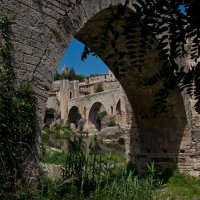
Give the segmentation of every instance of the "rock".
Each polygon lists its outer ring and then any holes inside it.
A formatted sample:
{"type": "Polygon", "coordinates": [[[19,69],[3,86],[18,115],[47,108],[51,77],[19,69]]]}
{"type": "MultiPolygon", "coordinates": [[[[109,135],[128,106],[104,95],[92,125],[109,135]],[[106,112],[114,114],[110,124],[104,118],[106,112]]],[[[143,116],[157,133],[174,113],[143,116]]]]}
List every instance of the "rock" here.
{"type": "Polygon", "coordinates": [[[70,126],[71,129],[74,133],[76,130],[76,125],[73,123],[71,123],[70,126]]]}
{"type": "Polygon", "coordinates": [[[98,135],[98,137],[99,137],[104,140],[118,141],[124,139],[124,131],[120,128],[118,127],[120,126],[115,126],[113,127],[107,127],[102,129],[98,135]]]}
{"type": "Polygon", "coordinates": [[[101,129],[103,129],[107,127],[107,123],[110,121],[110,118],[107,114],[106,117],[105,115],[101,121],[101,129]]]}
{"type": "Polygon", "coordinates": [[[40,163],[42,169],[45,175],[51,179],[52,180],[59,180],[61,177],[61,171],[62,173],[61,167],[62,167],[61,165],[49,164],[44,163],[40,163]]]}

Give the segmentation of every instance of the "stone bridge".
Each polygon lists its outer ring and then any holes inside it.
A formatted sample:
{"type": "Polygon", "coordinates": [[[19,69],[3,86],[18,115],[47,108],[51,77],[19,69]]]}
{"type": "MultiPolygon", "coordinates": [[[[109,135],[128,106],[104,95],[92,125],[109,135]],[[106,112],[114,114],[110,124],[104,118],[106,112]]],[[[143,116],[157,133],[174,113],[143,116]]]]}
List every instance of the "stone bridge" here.
{"type": "MultiPolygon", "coordinates": [[[[102,35],[119,4],[124,4],[126,0],[19,0],[0,0],[0,17],[8,16],[10,23],[10,38],[12,58],[16,80],[19,81],[26,79],[31,81],[37,98],[37,120],[39,125],[36,132],[40,133],[39,128],[43,119],[46,101],[48,96],[47,91],[51,84],[51,78],[66,48],[74,36],[89,47],[93,47],[93,43],[87,38],[99,38],[95,45],[100,45],[103,39],[97,36],[102,35]]],[[[128,117],[129,131],[127,142],[127,155],[130,160],[137,168],[141,174],[146,167],[146,162],[154,161],[158,167],[165,168],[173,168],[178,166],[181,170],[197,176],[200,176],[200,118],[193,108],[194,100],[189,98],[183,91],[181,94],[178,88],[172,92],[167,100],[168,102],[167,111],[155,117],[151,111],[152,101],[156,93],[162,85],[162,82],[151,87],[138,87],[137,83],[145,77],[152,75],[160,69],[160,62],[157,49],[155,48],[146,52],[144,59],[144,63],[141,71],[126,55],[123,59],[121,66],[126,69],[125,78],[120,78],[119,80],[130,102],[132,109],[126,112],[128,117]]],[[[107,60],[106,56],[112,52],[112,45],[113,35],[111,35],[103,52],[95,51],[108,66],[113,73],[115,71],[114,64],[117,62],[115,56],[107,60]]],[[[132,53],[126,47],[126,37],[120,35],[118,39],[117,47],[129,53],[132,53]]],[[[134,12],[131,3],[137,0],[132,0],[127,6],[126,11],[134,12]]],[[[116,22],[115,25],[119,26],[125,23],[126,17],[116,22]]],[[[186,68],[191,65],[190,60],[182,60],[186,68]]]]}
{"type": "Polygon", "coordinates": [[[125,122],[126,119],[124,98],[121,86],[120,88],[115,89],[97,93],[85,96],[83,96],[71,99],[68,100],[68,120],[71,122],[78,123],[79,118],[80,119],[85,119],[87,120],[85,125],[87,129],[99,129],[97,120],[98,116],[98,113],[102,112],[106,112],[108,116],[115,118],[116,124],[120,124],[121,128],[125,129],[126,121],[125,122]]]}

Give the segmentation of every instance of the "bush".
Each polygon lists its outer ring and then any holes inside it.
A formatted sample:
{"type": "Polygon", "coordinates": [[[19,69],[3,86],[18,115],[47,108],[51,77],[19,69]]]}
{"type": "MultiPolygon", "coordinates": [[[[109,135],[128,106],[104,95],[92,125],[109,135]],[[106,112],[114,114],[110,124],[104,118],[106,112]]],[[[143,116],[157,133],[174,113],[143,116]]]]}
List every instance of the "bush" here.
{"type": "Polygon", "coordinates": [[[115,120],[112,118],[105,124],[109,127],[117,126],[116,125],[115,120]]]}
{"type": "Polygon", "coordinates": [[[107,112],[105,111],[101,112],[99,112],[97,116],[97,120],[102,121],[102,120],[107,114],[107,112]]]}
{"type": "Polygon", "coordinates": [[[59,150],[61,151],[50,149],[52,148],[45,148],[42,159],[42,162],[52,164],[64,165],[66,161],[67,154],[63,151],[59,150]]]}

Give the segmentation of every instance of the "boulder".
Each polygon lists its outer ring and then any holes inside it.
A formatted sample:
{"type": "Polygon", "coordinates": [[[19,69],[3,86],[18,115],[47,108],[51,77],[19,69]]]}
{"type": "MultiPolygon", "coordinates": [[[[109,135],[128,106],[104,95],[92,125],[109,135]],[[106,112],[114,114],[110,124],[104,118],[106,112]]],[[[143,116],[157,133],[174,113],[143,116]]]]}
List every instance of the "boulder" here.
{"type": "Polygon", "coordinates": [[[101,130],[98,135],[98,137],[102,139],[103,140],[108,140],[118,142],[120,139],[120,141],[125,138],[125,134],[124,130],[122,130],[119,126],[116,126],[112,127],[106,127],[101,130]]]}
{"type": "Polygon", "coordinates": [[[70,128],[74,133],[76,130],[76,125],[74,123],[70,123],[70,128]]]}

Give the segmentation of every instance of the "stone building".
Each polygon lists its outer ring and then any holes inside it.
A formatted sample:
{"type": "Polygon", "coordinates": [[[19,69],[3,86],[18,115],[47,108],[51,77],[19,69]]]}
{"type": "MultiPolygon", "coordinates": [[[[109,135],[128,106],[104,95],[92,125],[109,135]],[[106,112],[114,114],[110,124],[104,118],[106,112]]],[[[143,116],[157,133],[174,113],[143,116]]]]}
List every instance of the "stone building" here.
{"type": "MultiPolygon", "coordinates": [[[[49,96],[47,102],[46,109],[55,109],[55,118],[59,115],[61,123],[65,123],[69,120],[77,124],[79,119],[83,117],[87,121],[86,125],[88,129],[94,128],[97,126],[95,121],[97,117],[98,112],[102,112],[105,111],[110,117],[114,117],[117,124],[120,124],[124,129],[126,122],[122,118],[126,116],[121,114],[121,107],[123,107],[123,99],[125,95],[119,83],[116,79],[113,73],[110,70],[109,73],[105,74],[86,77],[84,82],[80,82],[76,80],[71,81],[63,79],[54,81],[52,88],[49,92],[49,96]],[[103,92],[96,93],[98,86],[101,86],[103,92]],[[83,115],[80,118],[80,112],[83,115]],[[95,104],[99,104],[96,108],[95,104]]],[[[67,73],[66,69],[67,69],[65,64],[61,73],[67,73]]]]}
{"type": "Polygon", "coordinates": [[[49,96],[47,101],[46,108],[52,108],[54,109],[56,113],[60,113],[62,123],[65,123],[67,118],[67,100],[70,99],[74,98],[79,97],[79,81],[77,80],[71,81],[63,79],[64,80],[57,80],[53,82],[52,89],[48,92],[49,96]]]}

